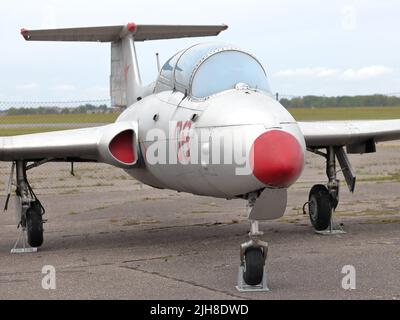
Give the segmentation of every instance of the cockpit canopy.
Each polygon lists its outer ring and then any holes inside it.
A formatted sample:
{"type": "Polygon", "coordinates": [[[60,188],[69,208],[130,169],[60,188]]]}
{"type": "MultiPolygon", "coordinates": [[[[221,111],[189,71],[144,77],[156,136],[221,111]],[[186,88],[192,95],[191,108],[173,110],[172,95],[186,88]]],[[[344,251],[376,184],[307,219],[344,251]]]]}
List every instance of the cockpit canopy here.
{"type": "Polygon", "coordinates": [[[250,88],[270,92],[268,81],[265,71],[259,61],[250,54],[225,44],[215,43],[207,43],[193,46],[178,53],[166,62],[161,71],[156,86],[155,93],[170,90],[176,90],[195,98],[204,99],[215,94],[226,90],[233,89],[239,84],[246,85],[250,88]]]}

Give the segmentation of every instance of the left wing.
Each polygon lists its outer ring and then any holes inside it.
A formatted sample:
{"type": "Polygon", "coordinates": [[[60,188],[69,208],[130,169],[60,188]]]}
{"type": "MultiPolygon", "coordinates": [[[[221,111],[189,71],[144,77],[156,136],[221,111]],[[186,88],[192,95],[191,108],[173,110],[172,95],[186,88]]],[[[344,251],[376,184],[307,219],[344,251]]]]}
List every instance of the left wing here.
{"type": "Polygon", "coordinates": [[[361,121],[327,121],[305,122],[298,123],[305,138],[307,147],[312,149],[316,149],[331,146],[346,146],[349,153],[361,153],[376,152],[375,143],[400,139],[400,120],[371,120],[361,121]]]}
{"type": "Polygon", "coordinates": [[[343,147],[346,147],[348,154],[363,154],[376,152],[376,143],[381,142],[395,140],[400,140],[400,120],[379,120],[363,121],[359,121],[332,121],[300,122],[298,123],[306,141],[307,149],[312,152],[322,155],[328,159],[330,154],[336,156],[340,164],[345,179],[350,191],[354,193],[356,181],[356,177],[347,154],[343,147]],[[323,154],[319,149],[327,148],[327,153],[323,154]]]}

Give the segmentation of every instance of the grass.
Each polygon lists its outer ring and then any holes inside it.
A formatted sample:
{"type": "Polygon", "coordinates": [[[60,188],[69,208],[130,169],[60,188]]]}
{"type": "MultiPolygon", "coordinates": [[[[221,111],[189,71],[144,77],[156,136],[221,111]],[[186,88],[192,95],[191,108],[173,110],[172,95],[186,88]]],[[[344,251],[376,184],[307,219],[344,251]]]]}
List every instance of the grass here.
{"type": "Polygon", "coordinates": [[[335,215],[339,217],[374,217],[391,216],[399,214],[399,210],[395,209],[369,209],[371,208],[361,211],[339,211],[335,212],[335,215]]]}
{"type": "Polygon", "coordinates": [[[128,227],[129,226],[147,225],[151,225],[160,223],[160,221],[156,220],[139,220],[129,219],[124,222],[123,222],[122,226],[128,227]]]}
{"type": "Polygon", "coordinates": [[[68,130],[68,128],[58,127],[44,127],[28,128],[24,127],[18,128],[9,128],[5,129],[1,128],[1,123],[0,125],[0,137],[3,136],[15,136],[27,134],[41,133],[48,132],[59,131],[64,130],[68,130]]]}
{"type": "Polygon", "coordinates": [[[385,224],[400,223],[400,218],[386,218],[388,219],[372,220],[361,223],[364,224],[385,224]]]}
{"type": "Polygon", "coordinates": [[[66,124],[84,124],[95,124],[112,123],[116,121],[118,114],[58,114],[56,115],[37,115],[15,116],[0,116],[0,136],[14,136],[28,134],[47,132],[57,131],[73,129],[64,125],[66,124]],[[2,128],[1,124],[8,125],[21,125],[20,127],[12,128],[2,128]],[[26,127],[25,124],[44,124],[40,127],[26,127]],[[51,127],[45,125],[48,124],[59,124],[59,126],[51,127]]]}
{"type": "Polygon", "coordinates": [[[370,120],[375,119],[379,120],[392,119],[400,119],[400,106],[398,107],[368,107],[346,108],[322,108],[310,109],[312,108],[289,109],[290,112],[294,117],[297,121],[305,121],[328,120],[370,120]]]}
{"type": "Polygon", "coordinates": [[[358,179],[358,182],[386,182],[391,181],[400,182],[400,171],[392,173],[382,176],[375,176],[358,179]]]}
{"type": "MultiPolygon", "coordinates": [[[[55,115],[38,115],[16,116],[0,116],[0,136],[13,136],[25,134],[66,130],[71,129],[61,125],[69,123],[80,124],[84,124],[88,123],[93,124],[112,123],[116,121],[118,114],[59,114],[55,115]],[[22,126],[17,128],[1,128],[1,124],[19,124],[22,126]],[[43,127],[24,127],[24,124],[43,124],[43,127]],[[46,127],[46,124],[61,124],[56,127],[46,127]]],[[[301,121],[332,120],[368,120],[375,119],[379,120],[390,119],[400,119],[400,106],[398,107],[368,107],[346,108],[319,108],[313,109],[309,108],[299,109],[291,109],[289,110],[296,120],[301,121]]]]}
{"type": "Polygon", "coordinates": [[[191,214],[208,214],[212,212],[205,210],[195,210],[191,212],[193,213],[191,214]]]}
{"type": "Polygon", "coordinates": [[[36,124],[34,123],[43,124],[47,124],[70,123],[111,123],[115,122],[119,114],[53,114],[51,115],[35,115],[1,116],[0,119],[0,124],[36,124]]]}

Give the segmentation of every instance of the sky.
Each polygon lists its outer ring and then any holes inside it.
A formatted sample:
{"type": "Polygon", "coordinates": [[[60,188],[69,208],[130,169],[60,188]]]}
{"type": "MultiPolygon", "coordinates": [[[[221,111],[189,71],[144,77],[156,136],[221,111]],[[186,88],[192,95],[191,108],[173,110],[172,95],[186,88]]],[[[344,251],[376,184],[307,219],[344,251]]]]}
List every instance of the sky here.
{"type": "Polygon", "coordinates": [[[155,52],[159,52],[162,63],[178,51],[194,43],[215,40],[231,43],[254,54],[266,69],[273,91],[285,95],[301,96],[310,94],[333,96],[400,92],[400,69],[399,65],[400,39],[400,2],[396,0],[333,0],[329,1],[313,0],[205,0],[199,1],[163,0],[99,0],[95,1],[73,0],[65,1],[49,0],[21,1],[1,0],[0,5],[0,101],[56,101],[109,99],[110,51],[109,44],[25,42],[20,35],[20,28],[32,29],[112,25],[123,25],[129,22],[148,24],[227,24],[230,28],[217,38],[199,38],[156,41],[137,44],[141,72],[144,82],[153,82],[157,76],[155,52]]]}

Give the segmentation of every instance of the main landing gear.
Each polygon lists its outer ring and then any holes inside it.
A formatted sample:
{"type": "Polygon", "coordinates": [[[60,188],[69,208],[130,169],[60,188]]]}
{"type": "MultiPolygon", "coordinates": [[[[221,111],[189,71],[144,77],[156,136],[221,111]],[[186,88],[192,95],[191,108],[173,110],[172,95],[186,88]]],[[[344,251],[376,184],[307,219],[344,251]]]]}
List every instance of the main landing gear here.
{"type": "MultiPolygon", "coordinates": [[[[43,216],[45,212],[44,208],[32,189],[27,179],[27,163],[24,161],[18,161],[14,164],[16,171],[16,185],[17,207],[17,215],[18,227],[22,229],[23,244],[25,248],[21,249],[16,249],[17,243],[13,250],[18,253],[23,252],[28,252],[25,247],[25,235],[26,235],[28,244],[33,248],[37,248],[42,246],[44,237],[43,236],[44,231],[43,226],[43,216]]],[[[11,175],[10,179],[12,179],[11,175]]]]}
{"type": "Polygon", "coordinates": [[[344,233],[342,229],[334,230],[332,216],[339,203],[340,182],[337,178],[336,157],[338,158],[347,183],[351,192],[354,192],[356,179],[346,154],[342,148],[336,147],[329,147],[326,154],[323,153],[317,150],[308,150],[322,156],[326,159],[326,171],[328,179],[328,183],[327,186],[321,185],[316,185],[310,190],[308,202],[304,205],[304,213],[307,214],[305,209],[308,204],[308,211],[311,223],[317,233],[324,234],[335,234],[344,233]]]}
{"type": "MultiPolygon", "coordinates": [[[[240,250],[241,265],[239,266],[238,282],[237,290],[241,292],[254,292],[269,291],[267,284],[267,274],[265,270],[265,266],[268,252],[268,243],[261,240],[263,232],[259,231],[259,222],[255,220],[250,221],[251,226],[249,236],[251,240],[241,245],[240,250]]],[[[253,194],[248,198],[248,209],[250,213],[254,206],[257,199],[257,195],[253,194]]]]}

